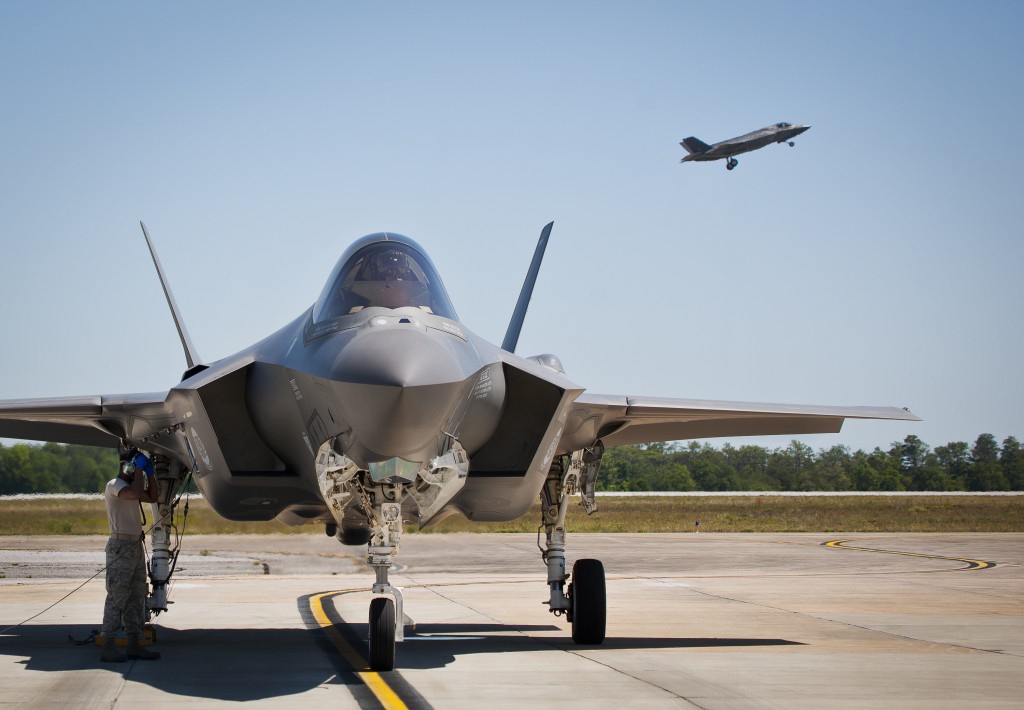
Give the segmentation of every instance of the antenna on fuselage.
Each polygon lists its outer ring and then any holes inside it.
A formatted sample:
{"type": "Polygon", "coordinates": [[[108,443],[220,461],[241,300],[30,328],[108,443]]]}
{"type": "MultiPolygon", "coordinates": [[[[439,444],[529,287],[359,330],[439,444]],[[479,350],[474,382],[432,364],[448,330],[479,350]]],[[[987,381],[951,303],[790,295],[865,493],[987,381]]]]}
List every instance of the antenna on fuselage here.
{"type": "Polygon", "coordinates": [[[510,353],[514,353],[536,281],[553,224],[551,221],[543,229],[540,237],[509,326],[501,347],[510,353]]]}
{"type": "Polygon", "coordinates": [[[153,245],[144,222],[139,221],[155,267],[157,272],[180,339],[185,352],[188,368],[183,379],[187,378],[200,369],[204,368],[188,333],[156,252],[153,245]]]}

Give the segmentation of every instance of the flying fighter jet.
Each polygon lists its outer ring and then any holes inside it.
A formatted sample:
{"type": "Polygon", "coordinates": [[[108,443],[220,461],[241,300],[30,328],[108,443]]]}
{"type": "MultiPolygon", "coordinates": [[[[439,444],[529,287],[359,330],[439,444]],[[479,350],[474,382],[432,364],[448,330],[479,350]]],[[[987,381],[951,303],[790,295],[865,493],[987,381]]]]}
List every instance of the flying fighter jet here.
{"type": "Polygon", "coordinates": [[[686,138],[679,144],[690,153],[679,162],[698,161],[709,161],[727,159],[726,166],[728,170],[733,170],[739,163],[733,156],[759,149],[773,143],[787,142],[791,148],[796,144],[791,139],[808,130],[811,126],[797,125],[783,122],[734,138],[710,145],[693,136],[686,138]]]}
{"type": "Polygon", "coordinates": [[[595,511],[595,486],[603,452],[609,446],[704,437],[838,432],[845,418],[917,420],[908,410],[892,407],[840,407],[766,404],[592,394],[569,379],[556,355],[521,357],[515,350],[552,225],[544,227],[502,346],[490,344],[461,323],[433,264],[419,244],[397,233],[376,233],[357,240],[341,256],[313,305],[281,329],[233,356],[203,364],[190,339],[145,226],[143,230],[189,365],[180,382],[166,392],[0,401],[0,437],[138,449],[152,454],[160,487],[160,502],[153,504],[150,616],[167,610],[167,584],[176,554],[170,540],[175,506],[185,481],[191,476],[211,507],[226,519],[247,521],[279,519],[291,525],[316,524],[346,544],[365,544],[375,576],[370,612],[369,662],[374,671],[394,668],[396,641],[402,641],[406,619],[401,589],[390,584],[388,572],[398,551],[404,520],[427,526],[455,513],[476,521],[507,521],[523,516],[540,496],[550,612],[567,618],[577,644],[600,644],[605,638],[605,575],[599,559],[579,559],[567,574],[565,518],[571,496],[578,493],[587,512],[595,511]]]}

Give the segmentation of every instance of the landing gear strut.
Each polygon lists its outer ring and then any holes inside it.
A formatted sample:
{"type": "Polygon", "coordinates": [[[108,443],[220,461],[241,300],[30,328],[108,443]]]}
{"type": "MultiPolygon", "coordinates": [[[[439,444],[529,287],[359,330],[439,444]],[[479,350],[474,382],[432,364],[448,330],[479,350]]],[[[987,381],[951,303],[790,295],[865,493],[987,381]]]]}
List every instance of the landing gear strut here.
{"type": "Polygon", "coordinates": [[[571,580],[566,591],[566,582],[571,578],[566,574],[565,557],[566,538],[565,522],[570,496],[576,492],[580,493],[583,505],[588,514],[595,512],[594,486],[604,448],[599,441],[593,448],[575,452],[571,457],[563,456],[553,461],[541,493],[542,527],[545,532],[545,545],[538,544],[548,571],[549,600],[545,602],[556,616],[564,614],[572,626],[572,639],[579,644],[601,644],[605,638],[606,618],[606,597],[604,567],[597,559],[580,559],[573,565],[571,580]]]}
{"type": "Polygon", "coordinates": [[[370,533],[367,562],[374,570],[376,579],[371,591],[377,596],[372,599],[369,611],[369,662],[373,671],[391,671],[395,665],[395,643],[404,640],[404,626],[406,622],[402,590],[390,584],[388,577],[394,558],[397,554],[403,524],[401,506],[402,489],[400,485],[378,487],[373,494],[373,500],[361,487],[359,491],[364,509],[369,511],[370,533]]]}
{"type": "Polygon", "coordinates": [[[398,458],[370,463],[363,469],[340,450],[340,441],[334,437],[322,443],[316,457],[316,470],[321,492],[334,520],[327,528],[344,544],[367,544],[367,561],[375,573],[374,593],[369,612],[369,660],[372,671],[389,671],[395,667],[395,644],[404,640],[404,627],[414,623],[405,615],[402,590],[390,584],[388,576],[398,550],[403,527],[403,500],[409,500],[417,506],[420,525],[428,523],[449,503],[465,484],[469,467],[468,455],[455,437],[449,436],[442,454],[418,464],[398,458]],[[358,512],[351,515],[350,505],[358,512]]]}
{"type": "Polygon", "coordinates": [[[154,521],[150,533],[151,552],[148,572],[151,590],[146,600],[146,621],[150,621],[154,615],[167,611],[169,602],[168,598],[169,582],[174,570],[174,565],[177,555],[177,549],[172,549],[172,531],[174,527],[174,510],[178,495],[184,483],[187,470],[176,467],[172,470],[172,461],[165,456],[153,453],[152,458],[159,488],[158,500],[151,505],[154,521]]]}

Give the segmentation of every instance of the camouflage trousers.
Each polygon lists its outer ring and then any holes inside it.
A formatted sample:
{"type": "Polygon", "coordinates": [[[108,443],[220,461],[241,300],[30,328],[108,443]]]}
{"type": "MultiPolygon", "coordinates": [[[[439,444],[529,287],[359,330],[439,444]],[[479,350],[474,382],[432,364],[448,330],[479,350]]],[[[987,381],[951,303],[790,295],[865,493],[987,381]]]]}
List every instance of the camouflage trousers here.
{"type": "Polygon", "coordinates": [[[147,590],[147,576],[143,546],[140,540],[121,540],[109,539],[106,545],[106,600],[103,613],[102,632],[105,637],[112,637],[122,630],[128,635],[140,635],[144,620],[145,601],[147,590]]]}

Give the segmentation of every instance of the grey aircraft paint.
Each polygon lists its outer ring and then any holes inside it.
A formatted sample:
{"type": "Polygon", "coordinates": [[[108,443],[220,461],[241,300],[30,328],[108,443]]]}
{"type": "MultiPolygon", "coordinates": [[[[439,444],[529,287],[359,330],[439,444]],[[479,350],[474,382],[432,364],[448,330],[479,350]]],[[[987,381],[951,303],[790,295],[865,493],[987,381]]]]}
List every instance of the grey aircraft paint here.
{"type": "Polygon", "coordinates": [[[592,446],[600,439],[607,445],[726,436],[838,432],[845,418],[917,419],[903,408],[820,407],[594,395],[568,380],[555,357],[520,357],[478,337],[459,322],[432,262],[415,242],[401,235],[380,233],[362,238],[343,254],[315,305],[283,328],[235,356],[190,369],[188,377],[165,393],[0,401],[0,436],[110,447],[125,442],[166,456],[184,468],[194,468],[197,484],[219,514],[234,520],[267,520],[281,515],[288,522],[331,522],[316,481],[314,456],[323,443],[336,438],[337,448],[364,469],[370,463],[395,458],[418,462],[441,453],[449,436],[461,441],[470,459],[467,484],[444,512],[457,511],[474,520],[510,520],[523,515],[537,497],[551,459],[592,446]],[[390,248],[422,269],[412,281],[354,280],[342,283],[361,250],[390,248]]]}
{"type": "MultiPolygon", "coordinates": [[[[512,520],[525,514],[540,495],[547,538],[545,555],[552,613],[569,615],[577,643],[599,643],[604,637],[604,572],[598,560],[579,560],[566,591],[564,519],[569,495],[579,491],[589,512],[594,509],[594,483],[605,446],[723,436],[838,432],[845,418],[917,420],[908,410],[892,407],[836,407],[726,402],[591,394],[569,380],[555,355],[521,357],[513,352],[531,290],[525,286],[503,349],[478,337],[460,322],[430,258],[414,241],[394,233],[377,233],[358,240],[341,257],[314,305],[281,329],[239,353],[207,365],[199,362],[153,252],[190,366],[181,381],[163,393],[0,401],[0,437],[113,447],[135,447],[150,452],[157,463],[163,503],[154,506],[154,520],[173,512],[175,495],[189,471],[212,508],[229,520],[278,520],[291,524],[320,523],[344,542],[368,543],[368,561],[378,574],[371,611],[371,666],[377,671],[394,667],[394,642],[403,638],[402,592],[388,583],[386,574],[397,551],[402,519],[428,525],[456,512],[476,521],[512,520]]],[[[153,542],[151,612],[165,611],[170,541],[165,530],[153,542]]],[[[538,255],[527,281],[538,275],[538,255]]]]}
{"type": "Polygon", "coordinates": [[[768,127],[714,144],[710,146],[693,136],[684,139],[680,144],[689,154],[679,162],[727,160],[726,166],[728,170],[734,169],[738,163],[734,156],[762,148],[773,143],[788,143],[793,146],[792,139],[808,130],[810,126],[781,122],[768,127]]]}

